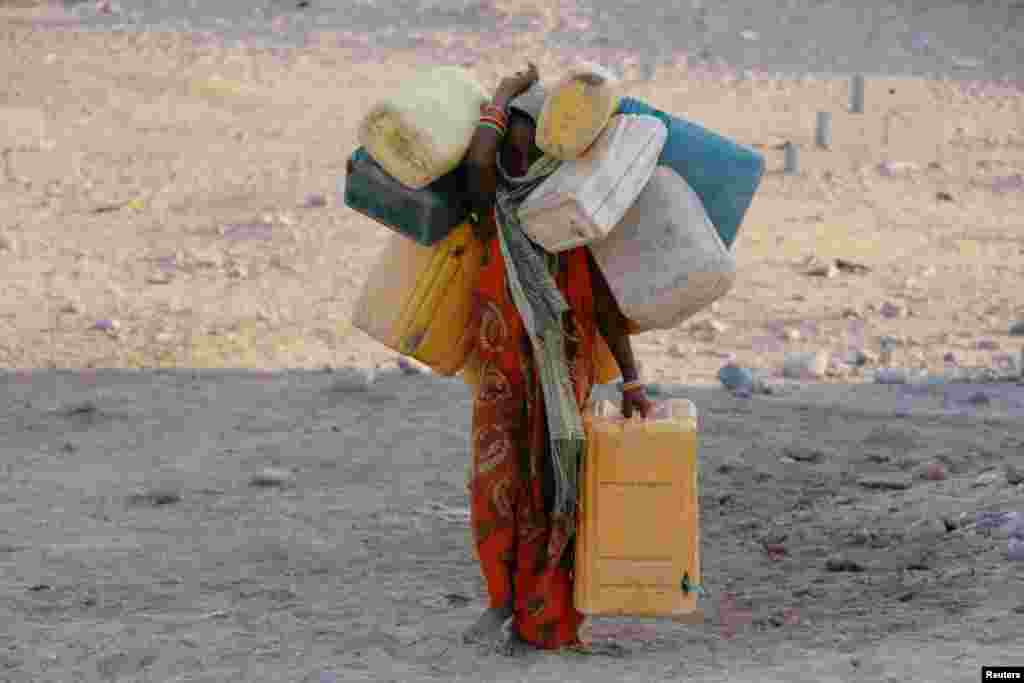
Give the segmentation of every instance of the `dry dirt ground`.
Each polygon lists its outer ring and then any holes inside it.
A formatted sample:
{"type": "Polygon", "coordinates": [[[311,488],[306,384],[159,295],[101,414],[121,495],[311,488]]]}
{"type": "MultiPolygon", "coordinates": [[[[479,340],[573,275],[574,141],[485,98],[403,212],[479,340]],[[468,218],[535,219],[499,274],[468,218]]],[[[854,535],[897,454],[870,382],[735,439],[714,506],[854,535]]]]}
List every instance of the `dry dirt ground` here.
{"type": "MultiPolygon", "coordinates": [[[[0,196],[0,366],[7,368],[1,393],[0,680],[307,681],[595,680],[816,681],[976,680],[981,664],[1024,664],[1024,563],[1007,560],[1007,534],[972,528],[976,511],[1020,509],[1021,485],[1008,465],[1024,466],[1023,388],[1013,383],[911,389],[865,383],[877,360],[857,369],[838,364],[818,382],[787,382],[776,395],[734,399],[713,382],[725,357],[771,372],[787,350],[820,350],[840,356],[853,346],[876,356],[881,335],[898,340],[892,363],[940,371],[951,363],[1010,367],[1022,345],[1008,327],[1023,316],[1024,100],[1017,91],[938,81],[871,81],[866,115],[848,116],[845,80],[776,80],[754,72],[739,80],[670,63],[629,92],[763,151],[771,166],[736,246],[741,271],[733,292],[689,325],[635,339],[645,374],[669,394],[690,397],[701,411],[702,523],[707,619],[700,625],[595,619],[592,637],[624,648],[606,655],[539,654],[520,662],[462,646],[456,636],[480,608],[484,589],[471,551],[464,486],[471,397],[460,380],[397,372],[393,354],[348,325],[353,299],[390,233],[344,208],[336,191],[362,109],[425,60],[472,59],[477,46],[450,36],[427,36],[418,51],[388,53],[386,65],[354,35],[328,34],[297,52],[229,48],[181,34],[89,34],[33,28],[32,10],[0,9],[0,145],[5,151],[0,196]],[[381,371],[368,392],[338,387],[341,367],[374,365],[381,371]],[[833,150],[813,150],[814,113],[834,112],[833,150]],[[814,265],[838,257],[867,267],[825,278],[805,274],[814,265]],[[783,176],[781,142],[801,144],[801,175],[783,176]],[[269,466],[287,470],[281,486],[250,486],[250,477],[269,466]],[[940,462],[949,474],[937,482],[920,477],[922,468],[940,462]]],[[[558,75],[564,58],[518,36],[508,47],[537,60],[546,79],[558,75]]],[[[483,57],[472,67],[489,87],[511,66],[483,57]]]]}

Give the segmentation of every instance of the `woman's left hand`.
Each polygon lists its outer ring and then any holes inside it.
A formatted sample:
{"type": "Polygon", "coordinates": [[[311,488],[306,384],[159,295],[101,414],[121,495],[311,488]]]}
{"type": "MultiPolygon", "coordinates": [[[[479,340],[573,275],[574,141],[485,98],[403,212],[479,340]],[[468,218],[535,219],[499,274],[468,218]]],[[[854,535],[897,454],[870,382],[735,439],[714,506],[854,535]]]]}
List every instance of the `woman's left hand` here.
{"type": "Polygon", "coordinates": [[[629,418],[633,417],[634,411],[637,411],[642,418],[647,419],[652,413],[655,405],[645,396],[645,391],[643,387],[623,392],[622,399],[622,417],[629,418]]]}

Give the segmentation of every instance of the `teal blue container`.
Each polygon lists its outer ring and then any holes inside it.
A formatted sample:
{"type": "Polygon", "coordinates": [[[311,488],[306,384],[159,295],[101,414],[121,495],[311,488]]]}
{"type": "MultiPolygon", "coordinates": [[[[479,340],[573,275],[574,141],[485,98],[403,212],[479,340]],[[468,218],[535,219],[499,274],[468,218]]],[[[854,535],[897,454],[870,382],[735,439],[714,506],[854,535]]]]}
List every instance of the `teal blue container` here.
{"type": "Polygon", "coordinates": [[[465,193],[464,167],[460,167],[424,188],[417,190],[410,189],[391,176],[360,146],[347,161],[342,192],[346,206],[425,246],[430,246],[446,238],[455,227],[467,219],[471,210],[465,193]]]}
{"type": "Polygon", "coordinates": [[[734,243],[740,226],[764,175],[765,161],[759,153],[692,123],[668,114],[634,98],[623,97],[617,113],[649,115],[659,118],[668,128],[668,137],[658,163],[675,171],[688,183],[701,200],[709,217],[727,248],[734,243]]]}

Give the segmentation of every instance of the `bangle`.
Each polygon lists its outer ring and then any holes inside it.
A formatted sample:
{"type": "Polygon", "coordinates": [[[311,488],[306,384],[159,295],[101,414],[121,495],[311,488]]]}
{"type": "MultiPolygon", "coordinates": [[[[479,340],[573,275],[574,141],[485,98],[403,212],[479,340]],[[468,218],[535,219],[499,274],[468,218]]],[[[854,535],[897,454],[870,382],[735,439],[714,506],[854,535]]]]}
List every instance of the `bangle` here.
{"type": "Polygon", "coordinates": [[[622,388],[622,393],[624,393],[644,388],[644,383],[638,379],[633,381],[623,383],[622,388]]]}
{"type": "Polygon", "coordinates": [[[485,105],[481,107],[481,118],[491,119],[495,120],[505,127],[508,123],[508,116],[507,112],[500,108],[492,105],[485,105]]]}
{"type": "Polygon", "coordinates": [[[490,120],[481,119],[478,123],[478,127],[484,127],[489,128],[493,130],[497,133],[499,137],[503,137],[505,134],[505,129],[496,123],[490,120]]]}

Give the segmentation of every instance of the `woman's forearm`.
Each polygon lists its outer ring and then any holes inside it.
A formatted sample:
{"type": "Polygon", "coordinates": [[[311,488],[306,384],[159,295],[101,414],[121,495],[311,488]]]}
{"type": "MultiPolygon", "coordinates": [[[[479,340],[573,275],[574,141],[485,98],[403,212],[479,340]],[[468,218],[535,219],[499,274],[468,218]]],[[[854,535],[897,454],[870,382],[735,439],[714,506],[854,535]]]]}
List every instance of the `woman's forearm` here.
{"type": "MultiPolygon", "coordinates": [[[[489,215],[494,201],[494,197],[498,184],[497,157],[501,142],[501,135],[492,128],[482,125],[477,127],[466,155],[467,176],[467,192],[474,210],[481,219],[489,215]]],[[[493,104],[503,110],[507,108],[508,98],[499,93],[494,99],[493,104]]]]}
{"type": "Polygon", "coordinates": [[[616,302],[604,277],[591,252],[587,248],[594,298],[595,316],[598,329],[608,346],[619,367],[624,382],[630,382],[640,379],[628,331],[629,323],[616,302]]]}

